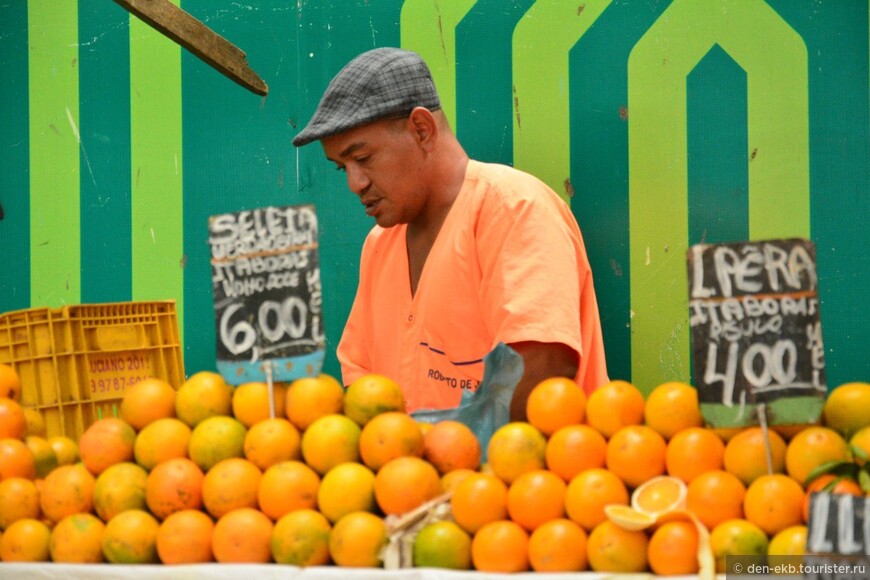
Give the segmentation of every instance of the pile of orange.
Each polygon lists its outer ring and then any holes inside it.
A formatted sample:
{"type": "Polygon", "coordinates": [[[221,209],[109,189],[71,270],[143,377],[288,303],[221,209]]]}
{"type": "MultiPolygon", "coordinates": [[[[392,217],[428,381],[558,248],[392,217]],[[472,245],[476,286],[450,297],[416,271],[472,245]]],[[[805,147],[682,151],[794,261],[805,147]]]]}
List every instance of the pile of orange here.
{"type": "Polygon", "coordinates": [[[651,572],[659,575],[712,573],[729,554],[792,554],[801,552],[806,536],[808,495],[819,490],[864,495],[858,483],[818,474],[820,466],[834,462],[863,462],[870,452],[870,383],[849,383],[829,394],[822,423],[799,428],[714,430],[704,425],[695,388],[681,382],[666,382],[645,393],[627,381],[613,381],[588,394],[569,379],[551,378],[537,385],[527,401],[527,420],[500,426],[483,450],[473,431],[459,422],[421,423],[405,412],[402,389],[386,376],[367,375],[346,388],[328,374],[279,384],[252,383],[232,387],[216,372],[197,372],[176,388],[156,378],[143,381],[127,390],[116,415],[93,422],[76,441],[65,437],[46,438],[44,422],[19,402],[22,386],[11,366],[0,365],[0,560],[129,563],[275,562],[301,566],[379,567],[395,526],[415,510],[430,510],[431,521],[415,533],[412,565],[497,572],[542,571],[651,572]]]}

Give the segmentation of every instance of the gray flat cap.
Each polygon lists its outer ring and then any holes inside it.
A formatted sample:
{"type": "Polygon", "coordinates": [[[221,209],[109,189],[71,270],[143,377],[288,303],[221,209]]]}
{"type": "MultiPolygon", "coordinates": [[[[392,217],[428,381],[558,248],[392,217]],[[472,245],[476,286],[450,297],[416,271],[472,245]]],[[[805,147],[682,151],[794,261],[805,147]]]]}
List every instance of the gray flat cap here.
{"type": "Polygon", "coordinates": [[[441,108],[440,100],[434,85],[428,66],[418,54],[396,48],[377,48],[361,54],[344,66],[340,72],[332,79],[309,123],[291,142],[298,147],[374,121],[408,114],[419,105],[434,111],[441,108]]]}

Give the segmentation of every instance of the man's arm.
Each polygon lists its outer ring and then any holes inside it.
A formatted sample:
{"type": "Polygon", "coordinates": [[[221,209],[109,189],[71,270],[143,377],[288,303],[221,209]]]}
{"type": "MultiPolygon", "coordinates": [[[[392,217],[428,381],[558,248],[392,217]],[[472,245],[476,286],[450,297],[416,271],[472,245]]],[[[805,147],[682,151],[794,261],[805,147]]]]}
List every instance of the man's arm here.
{"type": "Polygon", "coordinates": [[[578,370],[579,358],[576,351],[564,344],[560,343],[520,342],[508,345],[523,357],[525,367],[523,376],[516,388],[511,402],[510,411],[511,421],[526,421],[526,402],[531,391],[536,385],[545,379],[558,376],[574,379],[578,370]]]}

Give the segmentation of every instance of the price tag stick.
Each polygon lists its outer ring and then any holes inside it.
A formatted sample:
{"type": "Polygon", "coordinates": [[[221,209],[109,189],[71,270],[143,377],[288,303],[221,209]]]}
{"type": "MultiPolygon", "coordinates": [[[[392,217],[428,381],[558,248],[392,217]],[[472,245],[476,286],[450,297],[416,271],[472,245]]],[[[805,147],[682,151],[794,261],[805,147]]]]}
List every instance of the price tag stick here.
{"type": "Polygon", "coordinates": [[[767,408],[765,403],[761,403],[757,408],[757,412],[760,426],[762,430],[765,447],[765,451],[767,470],[768,474],[772,474],[773,472],[772,454],[767,421],[767,408]]]}
{"type": "Polygon", "coordinates": [[[275,411],[274,390],[272,370],[273,365],[271,361],[266,361],[264,364],[264,370],[267,381],[267,389],[269,401],[269,406],[270,418],[275,419],[275,411]]]}

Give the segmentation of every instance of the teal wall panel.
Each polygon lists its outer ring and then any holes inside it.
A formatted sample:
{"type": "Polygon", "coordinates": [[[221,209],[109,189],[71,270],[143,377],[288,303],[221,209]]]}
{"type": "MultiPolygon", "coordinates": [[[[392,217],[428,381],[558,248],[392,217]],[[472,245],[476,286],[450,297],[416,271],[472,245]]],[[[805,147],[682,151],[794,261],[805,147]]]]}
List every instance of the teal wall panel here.
{"type": "Polygon", "coordinates": [[[207,234],[208,216],[268,205],[315,203],[320,220],[320,251],[327,353],[324,371],[339,375],[334,351],[355,291],[360,247],[371,223],[317,144],[297,150],[289,142],[311,115],[330,78],[355,54],[376,46],[405,46],[428,57],[454,127],[473,158],[516,165],[537,173],[568,200],[582,229],[594,272],[611,377],[631,380],[645,391],[663,380],[690,380],[684,250],[689,244],[804,233],[817,243],[829,385],[870,378],[868,280],[870,235],[864,223],[870,211],[870,90],[867,0],[827,0],[811,3],[782,0],[626,2],[598,0],[572,5],[544,0],[354,0],[349,2],[252,0],[221,6],[207,0],[181,0],[181,6],[241,49],[271,90],[265,98],[251,93],[133,19],[117,5],[88,0],[72,2],[78,17],[56,23],[45,0],[0,5],[0,56],[6,65],[0,112],[0,244],[11,258],[0,262],[0,311],[70,302],[176,298],[181,306],[187,372],[214,368],[215,338],[207,234]],[[73,247],[53,249],[33,243],[61,222],[73,247]],[[67,289],[57,264],[79,268],[67,289]],[[73,26],[78,42],[59,42],[73,26]]]}
{"type": "Polygon", "coordinates": [[[82,302],[103,302],[132,299],[131,198],[131,173],[129,16],[124,10],[107,9],[103,0],[79,0],[79,75],[82,95],[80,99],[81,145],[80,168],[81,182],[82,276],[82,302]]]}
{"type": "Polygon", "coordinates": [[[29,217],[30,207],[29,182],[29,150],[28,49],[27,6],[25,2],[14,2],[0,9],[0,62],[4,62],[4,79],[0,86],[0,205],[2,212],[0,223],[0,246],[5,254],[0,270],[0,309],[9,310],[30,307],[30,261],[29,217]]]}

